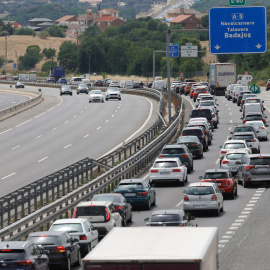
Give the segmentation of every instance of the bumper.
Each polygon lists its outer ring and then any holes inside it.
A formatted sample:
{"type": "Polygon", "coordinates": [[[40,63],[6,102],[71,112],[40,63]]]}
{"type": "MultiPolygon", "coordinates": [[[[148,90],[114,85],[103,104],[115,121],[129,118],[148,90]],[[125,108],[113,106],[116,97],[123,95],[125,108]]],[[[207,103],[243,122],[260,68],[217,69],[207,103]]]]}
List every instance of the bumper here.
{"type": "Polygon", "coordinates": [[[148,204],[148,202],[149,198],[130,198],[126,197],[127,202],[131,204],[133,206],[147,206],[148,204]]]}
{"type": "Polygon", "coordinates": [[[219,206],[218,202],[210,202],[206,201],[208,202],[184,202],[183,209],[183,210],[188,211],[207,211],[216,210],[220,207],[219,206]]]}
{"type": "Polygon", "coordinates": [[[106,96],[106,99],[121,99],[121,96],[115,95],[110,95],[106,96]]]}
{"type": "Polygon", "coordinates": [[[52,255],[48,254],[49,261],[49,265],[65,265],[67,261],[67,257],[65,253],[64,254],[54,255],[52,255]]]}

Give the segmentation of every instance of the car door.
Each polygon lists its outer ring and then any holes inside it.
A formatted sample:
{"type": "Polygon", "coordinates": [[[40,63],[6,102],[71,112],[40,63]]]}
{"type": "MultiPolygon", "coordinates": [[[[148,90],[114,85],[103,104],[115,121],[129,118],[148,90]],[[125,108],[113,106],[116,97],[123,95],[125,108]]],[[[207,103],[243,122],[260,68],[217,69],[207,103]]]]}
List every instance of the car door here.
{"type": "Polygon", "coordinates": [[[215,190],[218,200],[220,207],[221,209],[223,206],[223,196],[218,186],[216,184],[215,186],[215,190]]]}
{"type": "Polygon", "coordinates": [[[115,206],[112,204],[111,203],[108,207],[110,212],[111,212],[113,218],[115,222],[116,227],[121,227],[122,225],[122,218],[120,214],[115,210],[115,206]]]}
{"type": "Polygon", "coordinates": [[[65,244],[65,247],[68,251],[70,255],[71,262],[72,264],[76,262],[77,260],[77,256],[78,256],[77,252],[78,252],[76,248],[77,244],[75,242],[74,244],[73,238],[68,234],[66,233],[62,235],[62,240],[65,244]]]}
{"type": "Polygon", "coordinates": [[[143,184],[144,188],[147,189],[147,190],[149,194],[149,198],[151,202],[151,204],[154,202],[155,198],[155,192],[154,190],[150,185],[148,181],[144,181],[143,184]]]}
{"type": "Polygon", "coordinates": [[[47,268],[48,263],[48,259],[46,255],[42,255],[39,248],[34,244],[32,244],[29,248],[30,253],[34,261],[35,267],[36,270],[46,270],[47,268]]]}
{"type": "Polygon", "coordinates": [[[95,247],[98,243],[98,232],[91,223],[88,220],[84,222],[85,229],[87,230],[87,234],[89,235],[89,239],[91,239],[91,248],[95,247]]]}

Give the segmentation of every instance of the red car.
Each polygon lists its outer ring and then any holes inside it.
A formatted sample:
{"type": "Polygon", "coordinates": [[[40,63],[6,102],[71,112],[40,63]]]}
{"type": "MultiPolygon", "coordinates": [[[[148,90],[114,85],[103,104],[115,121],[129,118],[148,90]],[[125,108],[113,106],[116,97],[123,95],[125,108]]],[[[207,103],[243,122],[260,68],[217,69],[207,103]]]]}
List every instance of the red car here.
{"type": "Polygon", "coordinates": [[[206,87],[198,87],[194,90],[193,97],[193,101],[195,102],[199,94],[204,93],[209,93],[208,90],[208,88],[206,87]]]}
{"type": "Polygon", "coordinates": [[[7,80],[7,76],[3,75],[1,77],[0,75],[0,80],[7,80]]]}
{"type": "Polygon", "coordinates": [[[101,80],[97,80],[94,82],[94,86],[96,86],[103,87],[104,85],[103,81],[101,80]]]}
{"type": "Polygon", "coordinates": [[[216,183],[220,190],[223,190],[223,194],[224,196],[228,196],[230,199],[234,199],[235,196],[237,196],[237,181],[232,175],[230,171],[226,169],[210,169],[206,171],[203,177],[200,177],[202,183],[203,182],[211,182],[216,183]]]}

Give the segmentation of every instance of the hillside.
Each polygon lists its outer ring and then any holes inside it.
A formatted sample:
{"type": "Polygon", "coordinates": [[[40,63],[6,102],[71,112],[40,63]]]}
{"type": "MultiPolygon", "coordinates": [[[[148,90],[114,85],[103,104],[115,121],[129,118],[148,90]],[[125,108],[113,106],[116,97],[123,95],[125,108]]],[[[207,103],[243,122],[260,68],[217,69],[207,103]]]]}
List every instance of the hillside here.
{"type": "MultiPolygon", "coordinates": [[[[44,48],[50,48],[55,49],[58,53],[60,45],[65,41],[71,41],[75,43],[76,43],[76,39],[59,38],[53,37],[49,37],[46,39],[41,39],[37,37],[27,36],[22,36],[12,35],[14,36],[9,36],[7,39],[7,57],[8,61],[12,60],[14,62],[8,63],[8,64],[4,66],[7,70],[14,70],[13,67],[13,63],[17,63],[17,58],[24,55],[28,46],[33,45],[37,45],[41,48],[41,52],[44,48]]],[[[0,55],[5,57],[5,39],[4,37],[0,37],[0,55]]],[[[42,60],[36,67],[37,71],[39,71],[40,70],[43,63],[49,60],[42,60]]]]}

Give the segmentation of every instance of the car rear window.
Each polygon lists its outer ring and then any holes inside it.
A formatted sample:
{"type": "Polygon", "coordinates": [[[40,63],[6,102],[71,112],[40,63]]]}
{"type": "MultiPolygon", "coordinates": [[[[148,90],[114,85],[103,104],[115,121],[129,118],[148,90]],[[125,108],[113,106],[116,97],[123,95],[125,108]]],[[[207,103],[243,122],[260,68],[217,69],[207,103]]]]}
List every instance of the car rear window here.
{"type": "Polygon", "coordinates": [[[206,186],[199,186],[197,187],[189,187],[186,192],[187,195],[205,195],[214,194],[214,191],[212,187],[206,186]]]}
{"type": "Polygon", "coordinates": [[[177,221],[181,221],[182,219],[180,215],[174,214],[165,214],[163,215],[155,215],[151,216],[150,221],[153,222],[166,222],[177,221]]]}
{"type": "Polygon", "coordinates": [[[13,250],[7,249],[3,249],[1,250],[0,251],[0,261],[8,261],[17,260],[21,260],[25,259],[26,255],[24,250],[16,249],[11,249],[13,250]]]}
{"type": "Polygon", "coordinates": [[[245,148],[245,144],[243,143],[228,143],[224,145],[224,149],[232,149],[245,148]]]}
{"type": "Polygon", "coordinates": [[[153,168],[169,168],[178,167],[177,162],[175,161],[158,161],[154,163],[153,168]]]}
{"type": "Polygon", "coordinates": [[[29,236],[27,240],[35,242],[38,245],[59,245],[61,244],[61,240],[59,236],[43,235],[39,235],[35,236],[29,236]]]}
{"type": "Polygon", "coordinates": [[[122,184],[120,183],[118,187],[118,190],[134,189],[142,189],[144,188],[142,184],[143,183],[122,183],[122,184]]]}
{"type": "Polygon", "coordinates": [[[230,154],[227,154],[226,157],[228,160],[241,160],[242,158],[245,154],[243,153],[234,153],[230,154]]]}
{"type": "Polygon", "coordinates": [[[202,136],[202,130],[198,129],[186,129],[188,130],[183,130],[182,134],[184,135],[182,136],[195,135],[198,137],[198,136],[202,136]]]}
{"type": "Polygon", "coordinates": [[[270,165],[270,157],[260,157],[256,158],[251,158],[250,161],[250,165],[270,165]]]}
{"type": "Polygon", "coordinates": [[[83,232],[82,225],[77,223],[65,223],[61,224],[53,224],[51,228],[50,227],[50,231],[62,231],[70,233],[83,232]]]}
{"type": "Polygon", "coordinates": [[[88,206],[81,206],[76,208],[77,210],[75,214],[75,217],[84,216],[102,216],[106,217],[105,208],[104,206],[100,206],[90,205],[88,206]]]}
{"type": "Polygon", "coordinates": [[[223,172],[214,172],[212,173],[208,172],[210,173],[205,173],[204,178],[205,179],[224,179],[228,178],[228,177],[227,173],[223,172]]]}
{"type": "Polygon", "coordinates": [[[258,99],[248,99],[247,98],[246,103],[260,103],[260,100],[258,99]]]}
{"type": "Polygon", "coordinates": [[[211,111],[209,110],[204,109],[202,110],[193,110],[191,116],[191,118],[199,117],[203,117],[209,119],[213,118],[212,117],[211,111]]]}
{"type": "Polygon", "coordinates": [[[263,119],[262,115],[247,115],[245,118],[246,120],[251,119],[259,119],[257,120],[263,119]]]}
{"type": "Polygon", "coordinates": [[[214,101],[209,101],[207,102],[202,102],[201,101],[200,106],[215,106],[215,105],[214,101]]]}
{"type": "Polygon", "coordinates": [[[238,140],[247,140],[254,139],[254,136],[252,135],[237,135],[233,136],[233,139],[238,140]]]}
{"type": "Polygon", "coordinates": [[[116,203],[121,203],[121,198],[120,196],[116,196],[102,195],[94,195],[92,199],[92,201],[110,201],[116,203]]]}
{"type": "Polygon", "coordinates": [[[234,129],[234,133],[239,132],[254,132],[254,131],[253,127],[245,126],[247,127],[237,127],[234,129]]]}
{"type": "Polygon", "coordinates": [[[178,143],[193,142],[197,142],[197,137],[181,137],[178,139],[178,143]]]}
{"type": "Polygon", "coordinates": [[[185,149],[180,147],[178,148],[166,148],[162,150],[162,154],[178,154],[185,153],[185,149]]]}

